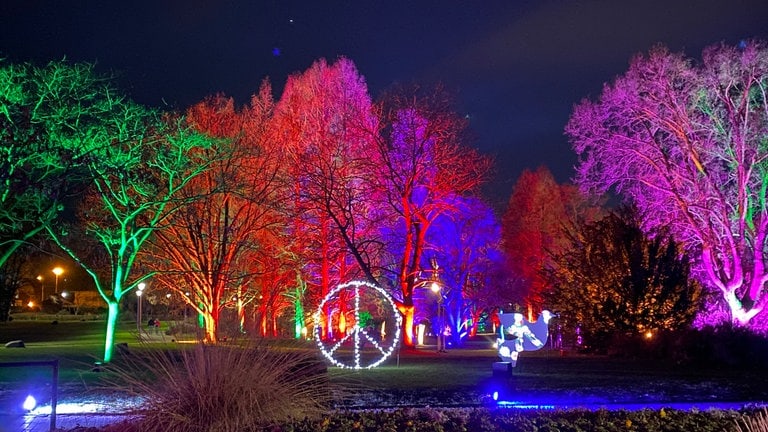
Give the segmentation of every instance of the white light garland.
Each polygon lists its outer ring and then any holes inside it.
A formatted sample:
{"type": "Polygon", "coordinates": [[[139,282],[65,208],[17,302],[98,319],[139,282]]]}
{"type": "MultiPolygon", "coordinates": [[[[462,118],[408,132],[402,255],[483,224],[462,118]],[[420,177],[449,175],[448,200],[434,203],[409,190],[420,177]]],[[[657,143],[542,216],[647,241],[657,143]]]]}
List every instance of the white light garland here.
{"type": "MultiPolygon", "coordinates": [[[[392,354],[399,344],[402,324],[402,317],[398,310],[394,301],[388,293],[379,286],[363,281],[353,281],[340,285],[326,295],[319,305],[314,317],[314,337],[321,352],[332,364],[339,367],[359,370],[375,368],[383,362],[392,354]],[[338,293],[351,287],[354,289],[354,308],[355,324],[351,332],[346,335],[329,348],[324,343],[321,338],[322,319],[324,306],[334,297],[338,297],[338,293]],[[391,343],[381,344],[360,325],[360,304],[361,290],[372,289],[381,296],[391,308],[395,322],[395,330],[394,337],[391,343]],[[342,344],[351,339],[353,340],[354,363],[350,364],[345,363],[336,358],[335,354],[342,344]],[[381,355],[369,364],[363,365],[361,361],[362,342],[370,342],[381,355]]],[[[325,317],[330,321],[330,317],[325,317]]]]}

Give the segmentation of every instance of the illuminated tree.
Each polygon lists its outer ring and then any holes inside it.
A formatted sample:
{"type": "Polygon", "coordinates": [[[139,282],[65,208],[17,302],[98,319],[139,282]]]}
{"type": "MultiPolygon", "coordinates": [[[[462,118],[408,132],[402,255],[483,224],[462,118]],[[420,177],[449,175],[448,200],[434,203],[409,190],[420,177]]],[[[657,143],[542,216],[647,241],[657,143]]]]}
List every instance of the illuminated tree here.
{"type": "MultiPolygon", "coordinates": [[[[291,160],[294,216],[292,231],[294,235],[305,236],[314,240],[317,258],[308,260],[316,270],[314,275],[307,275],[307,282],[320,288],[317,298],[322,299],[332,287],[347,278],[347,272],[356,273],[375,283],[371,260],[376,256],[379,245],[371,218],[376,216],[376,208],[369,205],[372,194],[370,187],[370,153],[377,129],[377,119],[373,112],[365,83],[352,62],[343,58],[330,65],[323,60],[316,61],[305,73],[290,76],[277,106],[274,127],[291,160]]],[[[332,331],[331,323],[327,321],[325,329],[328,334],[332,331]]]]}
{"type": "Polygon", "coordinates": [[[455,197],[455,202],[451,205],[458,210],[454,213],[443,215],[436,219],[427,236],[428,253],[439,265],[439,279],[445,286],[442,294],[445,298],[443,302],[446,312],[446,317],[451,328],[451,339],[457,344],[467,335],[476,333],[478,323],[483,312],[490,312],[505,296],[499,292],[501,281],[496,278],[498,269],[504,267],[504,256],[501,250],[501,229],[493,211],[483,202],[476,198],[455,197]]]}
{"type": "Polygon", "coordinates": [[[599,212],[598,207],[587,199],[572,185],[557,183],[549,170],[543,166],[534,171],[525,170],[517,180],[502,220],[504,250],[509,259],[510,271],[518,276],[520,284],[515,285],[523,290],[515,294],[526,308],[530,321],[543,310],[547,308],[545,294],[549,289],[544,274],[553,264],[549,258],[551,254],[560,252],[567,244],[567,234],[572,231],[583,221],[591,221],[596,219],[599,212]]]}
{"type": "MultiPolygon", "coordinates": [[[[104,103],[105,82],[93,74],[91,65],[53,62],[43,67],[37,67],[29,64],[13,65],[0,60],[0,273],[16,250],[30,241],[58,218],[68,194],[75,192],[77,187],[76,172],[80,157],[89,151],[93,136],[103,132],[116,113],[104,103]]],[[[0,303],[9,304],[15,293],[12,284],[0,289],[0,303]]],[[[0,307],[0,321],[7,315],[8,307],[0,307]]]]}
{"type": "Polygon", "coordinates": [[[413,346],[414,305],[413,301],[414,289],[421,283],[417,279],[423,267],[427,234],[436,217],[457,211],[452,198],[473,192],[482,184],[490,169],[491,160],[464,146],[464,132],[466,123],[451,110],[449,101],[444,92],[439,90],[426,94],[415,88],[397,90],[387,95],[381,105],[381,114],[384,126],[382,139],[378,140],[376,162],[379,191],[397,223],[401,224],[403,236],[402,249],[391,252],[398,262],[394,277],[399,292],[395,297],[400,311],[404,316],[403,324],[404,344],[413,346]]]}
{"type": "Polygon", "coordinates": [[[547,288],[542,272],[548,264],[547,251],[557,247],[558,240],[564,236],[563,230],[566,217],[564,204],[560,197],[560,188],[547,168],[541,167],[535,171],[525,170],[516,182],[503,219],[504,240],[505,250],[509,258],[512,270],[520,276],[524,282],[524,300],[530,320],[544,308],[542,293],[547,288]]]}
{"type": "Polygon", "coordinates": [[[569,247],[553,257],[560,264],[550,274],[550,280],[556,287],[552,294],[553,307],[559,312],[564,322],[571,326],[581,322],[584,330],[592,335],[593,345],[596,337],[605,341],[613,334],[640,334],[682,329],[690,324],[700,306],[700,285],[689,277],[691,265],[676,243],[660,233],[653,238],[647,237],[640,228],[636,210],[631,207],[625,207],[596,222],[582,225],[571,237],[569,247]]]}
{"type": "MultiPolygon", "coordinates": [[[[735,47],[716,45],[706,48],[700,63],[658,47],[633,59],[627,72],[605,87],[598,101],[584,101],[575,108],[566,130],[580,159],[577,181],[584,190],[600,194],[612,189],[636,203],[641,213],[642,227],[647,233],[664,226],[694,259],[698,277],[709,288],[720,294],[720,305],[730,313],[728,319],[737,324],[765,327],[766,319],[753,319],[764,310],[768,298],[765,294],[768,217],[768,166],[765,162],[768,146],[768,50],[764,42],[750,41],[735,47]]],[[[707,308],[707,313],[720,309],[714,305],[707,308]]]]}
{"type": "Polygon", "coordinates": [[[275,211],[278,172],[281,166],[280,154],[265,141],[266,124],[272,113],[271,88],[265,84],[258,95],[253,97],[250,105],[239,112],[235,110],[233,99],[220,96],[213,97],[192,107],[187,114],[187,120],[196,130],[217,140],[217,146],[208,150],[207,159],[214,161],[208,170],[192,179],[177,193],[190,203],[168,216],[161,229],[156,230],[153,242],[151,266],[157,273],[156,279],[181,298],[202,317],[206,342],[217,343],[221,312],[226,308],[237,308],[240,325],[244,325],[245,307],[250,303],[255,303],[256,295],[247,288],[261,270],[254,268],[253,263],[259,261],[259,250],[263,248],[258,237],[261,230],[273,230],[282,225],[275,211]]]}
{"type": "Polygon", "coordinates": [[[92,277],[98,291],[108,306],[104,361],[109,362],[112,358],[115,326],[119,315],[119,303],[125,295],[151,275],[145,273],[137,274],[136,258],[149,238],[159,226],[165,223],[168,216],[187,203],[179,193],[189,181],[206,169],[207,164],[200,151],[210,145],[210,141],[188,129],[181,118],[165,116],[134,104],[106,85],[97,97],[105,110],[112,113],[111,121],[96,125],[87,131],[89,150],[79,160],[87,190],[78,210],[82,233],[87,239],[68,235],[68,231],[49,226],[47,230],[57,244],[85,269],[92,277]],[[109,261],[105,272],[86,258],[94,251],[84,251],[78,246],[89,240],[99,247],[101,254],[109,261]]]}

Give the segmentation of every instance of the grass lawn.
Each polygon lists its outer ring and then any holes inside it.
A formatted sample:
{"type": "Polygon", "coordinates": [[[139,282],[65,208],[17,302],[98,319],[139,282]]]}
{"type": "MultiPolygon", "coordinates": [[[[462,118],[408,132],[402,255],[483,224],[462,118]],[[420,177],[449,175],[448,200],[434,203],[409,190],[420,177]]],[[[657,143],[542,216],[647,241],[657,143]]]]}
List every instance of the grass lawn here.
{"type": "MultiPolygon", "coordinates": [[[[512,377],[501,380],[513,393],[545,398],[558,397],[573,401],[593,399],[606,402],[681,401],[697,401],[716,400],[741,401],[768,400],[768,374],[735,370],[697,370],[672,368],[655,362],[580,355],[544,349],[533,353],[523,353],[512,377]]],[[[352,371],[329,366],[332,380],[350,388],[363,389],[368,394],[376,394],[376,399],[364,400],[360,404],[385,405],[401,402],[407,404],[474,404],[492,383],[498,384],[500,380],[492,378],[492,365],[497,359],[489,338],[479,338],[463,348],[437,353],[430,346],[413,349],[403,348],[380,367],[370,370],[352,371]]],[[[0,345],[19,338],[25,342],[26,348],[0,348],[0,362],[60,359],[60,390],[62,394],[82,392],[98,387],[103,373],[93,372],[93,365],[102,355],[105,324],[101,321],[64,321],[52,325],[50,321],[15,321],[0,324],[0,345]]],[[[29,381],[50,379],[50,368],[0,368],[0,392],[29,381]]],[[[130,351],[159,347],[179,349],[185,345],[168,342],[162,343],[159,338],[148,344],[138,344],[134,322],[123,322],[118,327],[116,341],[127,343],[130,351]]],[[[307,341],[306,350],[315,350],[315,344],[307,341]]],[[[118,353],[114,361],[121,361],[118,353]]]]}

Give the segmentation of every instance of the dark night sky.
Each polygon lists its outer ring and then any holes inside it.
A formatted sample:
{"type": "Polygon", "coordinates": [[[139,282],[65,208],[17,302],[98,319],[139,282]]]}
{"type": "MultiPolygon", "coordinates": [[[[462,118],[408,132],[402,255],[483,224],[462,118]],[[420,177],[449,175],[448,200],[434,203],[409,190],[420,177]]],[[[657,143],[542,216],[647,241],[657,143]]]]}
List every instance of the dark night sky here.
{"type": "Polygon", "coordinates": [[[355,62],[373,97],[395,82],[443,83],[457,94],[459,113],[469,115],[476,148],[497,158],[497,176],[487,191],[497,207],[506,201],[521,170],[547,165],[561,182],[571,179],[576,158],[562,132],[573,105],[583,98],[598,96],[603,83],[626,70],[630,57],[659,43],[698,59],[704,46],[721,41],[735,44],[746,38],[768,39],[768,0],[531,1],[523,0],[358,1],[158,0],[1,0],[0,5],[0,56],[15,62],[30,61],[41,64],[54,59],[95,62],[101,72],[117,74],[117,84],[139,103],[182,109],[216,92],[223,92],[244,104],[266,76],[279,92],[288,74],[303,70],[321,56],[331,61],[342,55],[355,62]]]}

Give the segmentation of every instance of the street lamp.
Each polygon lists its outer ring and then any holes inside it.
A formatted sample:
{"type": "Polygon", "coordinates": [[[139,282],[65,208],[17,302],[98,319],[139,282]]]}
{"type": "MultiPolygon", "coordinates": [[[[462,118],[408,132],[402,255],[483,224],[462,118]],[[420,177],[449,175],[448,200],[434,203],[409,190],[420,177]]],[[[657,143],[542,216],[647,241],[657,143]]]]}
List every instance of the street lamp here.
{"type": "Polygon", "coordinates": [[[58,294],[58,280],[59,276],[63,273],[64,270],[60,267],[56,267],[52,269],[52,271],[55,275],[55,294],[58,294]]]}
{"type": "Polygon", "coordinates": [[[42,275],[38,275],[36,279],[40,282],[41,286],[41,304],[44,300],[44,288],[43,279],[42,275]]]}
{"type": "Polygon", "coordinates": [[[444,311],[443,304],[443,296],[441,291],[441,287],[436,281],[431,283],[431,290],[437,294],[437,336],[437,352],[446,352],[445,337],[444,311]]]}
{"type": "Polygon", "coordinates": [[[147,285],[142,282],[138,284],[138,288],[136,294],[138,298],[137,315],[137,329],[140,339],[141,337],[141,326],[142,320],[141,316],[142,314],[142,297],[143,291],[147,285]]]}

